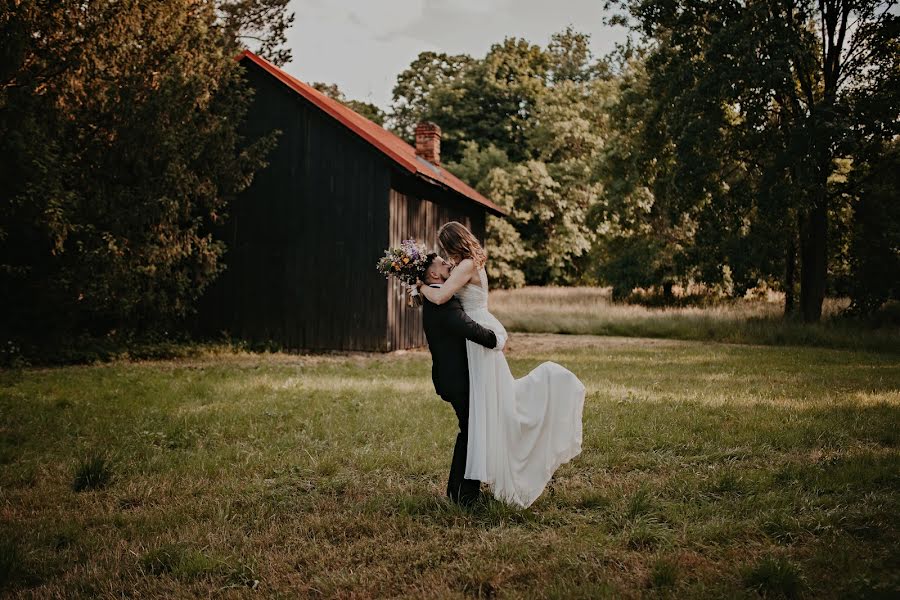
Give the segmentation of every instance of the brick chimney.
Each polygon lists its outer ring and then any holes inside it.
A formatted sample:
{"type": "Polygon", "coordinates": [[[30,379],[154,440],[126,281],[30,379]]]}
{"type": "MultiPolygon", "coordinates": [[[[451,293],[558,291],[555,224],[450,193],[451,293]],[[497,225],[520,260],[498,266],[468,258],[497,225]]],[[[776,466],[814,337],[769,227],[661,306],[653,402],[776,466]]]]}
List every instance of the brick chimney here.
{"type": "Polygon", "coordinates": [[[418,123],[415,129],[415,143],[416,155],[436,165],[440,165],[440,148],[441,130],[436,124],[429,122],[418,123]]]}

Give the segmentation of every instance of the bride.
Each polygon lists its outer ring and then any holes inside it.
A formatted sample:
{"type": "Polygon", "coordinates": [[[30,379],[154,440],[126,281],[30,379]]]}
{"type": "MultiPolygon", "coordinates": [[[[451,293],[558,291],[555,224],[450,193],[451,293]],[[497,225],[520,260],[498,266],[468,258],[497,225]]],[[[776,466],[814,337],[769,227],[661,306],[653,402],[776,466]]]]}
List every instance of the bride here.
{"type": "Polygon", "coordinates": [[[439,244],[455,265],[445,283],[440,288],[421,286],[418,291],[431,302],[442,305],[456,293],[470,319],[495,332],[499,349],[489,349],[471,341],[466,341],[469,375],[468,448],[464,478],[488,482],[496,499],[527,508],[537,499],[557,468],[580,454],[582,441],[582,417],[585,387],[572,372],[553,362],[544,362],[521,379],[514,379],[502,350],[508,337],[505,327],[488,311],[488,284],[485,270],[486,254],[474,235],[459,222],[448,222],[439,229],[439,244]]]}

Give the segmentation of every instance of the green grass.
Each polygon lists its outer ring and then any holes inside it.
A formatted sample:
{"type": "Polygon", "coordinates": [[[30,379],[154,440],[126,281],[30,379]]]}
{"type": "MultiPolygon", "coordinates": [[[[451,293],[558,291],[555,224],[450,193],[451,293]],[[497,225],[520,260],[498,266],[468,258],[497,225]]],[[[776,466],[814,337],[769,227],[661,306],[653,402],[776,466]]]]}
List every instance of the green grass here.
{"type": "Polygon", "coordinates": [[[664,308],[611,302],[609,288],[586,288],[529,287],[516,290],[499,290],[491,292],[491,309],[510,331],[534,333],[556,333],[661,338],[751,344],[816,346],[900,353],[900,330],[897,306],[889,307],[876,319],[862,321],[839,316],[849,303],[846,299],[827,299],[824,305],[822,323],[806,324],[796,319],[784,320],[783,315],[783,298],[774,293],[770,297],[752,300],[722,300],[711,305],[664,308]]]}
{"type": "Polygon", "coordinates": [[[801,594],[805,586],[803,578],[796,566],[783,558],[775,557],[764,557],[756,564],[745,570],[744,583],[746,587],[753,590],[766,597],[776,597],[795,598],[801,594]]]}
{"type": "Polygon", "coordinates": [[[0,593],[16,597],[191,597],[200,596],[329,597],[754,598],[758,597],[863,598],[896,596],[900,589],[900,370],[896,354],[800,347],[737,345],[645,339],[513,334],[509,359],[519,377],[544,359],[570,367],[587,384],[583,454],[560,469],[545,494],[527,511],[492,502],[465,512],[442,499],[454,433],[453,411],[432,393],[428,353],[328,356],[214,353],[187,359],[0,371],[0,593]],[[104,484],[74,489],[79,473],[104,484]]]}
{"type": "Polygon", "coordinates": [[[111,467],[104,456],[98,454],[84,459],[77,467],[74,479],[72,483],[72,489],[76,492],[93,489],[100,489],[109,485],[112,478],[112,474],[111,467]]]}

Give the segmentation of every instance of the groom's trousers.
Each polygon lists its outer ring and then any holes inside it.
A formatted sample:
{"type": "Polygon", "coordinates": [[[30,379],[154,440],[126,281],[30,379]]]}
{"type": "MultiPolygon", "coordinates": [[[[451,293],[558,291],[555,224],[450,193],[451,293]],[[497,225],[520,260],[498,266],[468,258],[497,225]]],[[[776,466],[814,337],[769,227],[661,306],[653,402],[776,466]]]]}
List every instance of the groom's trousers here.
{"type": "Polygon", "coordinates": [[[452,501],[462,504],[469,504],[478,498],[480,490],[480,481],[464,478],[467,455],[469,400],[468,394],[463,395],[442,396],[443,399],[451,404],[458,418],[459,428],[454,448],[447,488],[447,495],[452,501]]]}

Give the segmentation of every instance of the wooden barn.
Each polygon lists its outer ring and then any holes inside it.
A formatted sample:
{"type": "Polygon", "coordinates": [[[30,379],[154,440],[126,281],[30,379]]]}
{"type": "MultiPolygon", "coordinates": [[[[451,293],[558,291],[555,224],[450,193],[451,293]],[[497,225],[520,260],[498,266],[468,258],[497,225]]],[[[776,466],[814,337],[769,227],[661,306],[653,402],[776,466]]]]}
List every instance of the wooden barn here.
{"type": "Polygon", "coordinates": [[[408,307],[398,285],[379,276],[374,266],[385,248],[409,237],[424,241],[429,248],[437,248],[436,232],[443,223],[454,220],[464,223],[484,242],[486,214],[503,215],[500,208],[440,166],[440,130],[434,124],[421,124],[416,131],[416,148],[247,50],[239,58],[256,93],[245,124],[247,135],[254,136],[277,129],[282,132],[277,147],[268,155],[268,167],[257,174],[252,185],[231,204],[228,220],[217,233],[227,243],[226,270],[203,297],[198,321],[204,331],[254,343],[270,343],[291,350],[348,350],[389,351],[424,346],[420,309],[408,307]]]}

